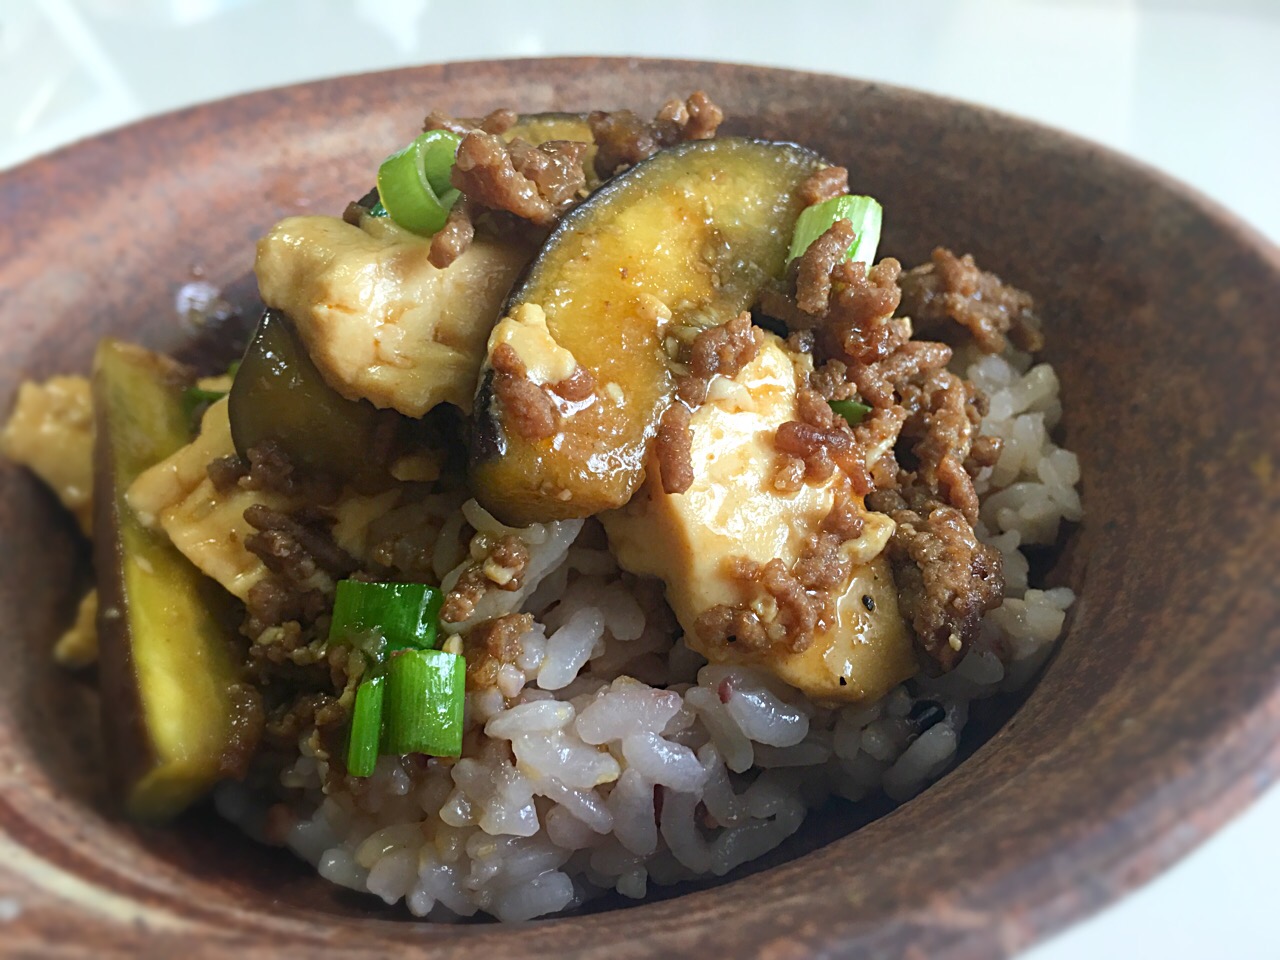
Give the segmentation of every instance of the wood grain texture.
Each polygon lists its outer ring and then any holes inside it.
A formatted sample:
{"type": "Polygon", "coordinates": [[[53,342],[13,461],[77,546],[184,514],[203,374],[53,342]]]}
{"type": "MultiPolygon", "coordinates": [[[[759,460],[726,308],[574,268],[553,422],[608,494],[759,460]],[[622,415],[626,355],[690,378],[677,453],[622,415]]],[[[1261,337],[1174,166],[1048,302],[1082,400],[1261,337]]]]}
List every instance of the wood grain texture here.
{"type": "Polygon", "coordinates": [[[165,116],[78,145],[0,176],[0,394],[8,397],[23,377],[87,369],[94,342],[106,332],[169,348],[192,339],[174,315],[174,292],[197,270],[218,286],[243,280],[258,236],[282,215],[337,211],[365,190],[380,158],[415,132],[429,107],[473,115],[504,104],[528,111],[626,105],[648,112],[668,96],[704,87],[730,113],[730,131],[797,140],[848,166],[856,191],[878,196],[887,212],[882,251],[914,264],[943,242],[1035,294],[1048,320],[1049,356],[1062,380],[1067,445],[1081,454],[1086,519],[1059,573],[1081,594],[1062,648],[1021,709],[959,767],[918,798],[855,831],[848,806],[812,819],[787,861],[722,884],[639,906],[516,925],[429,926],[323,883],[285,855],[255,847],[205,811],[165,831],[120,822],[103,797],[92,689],[55,671],[48,653],[84,582],[86,550],[71,522],[27,474],[0,465],[0,601],[8,659],[0,677],[0,899],[4,951],[25,954],[56,947],[66,956],[430,956],[442,958],[728,956],[1001,957],[1113,899],[1181,855],[1266,786],[1280,767],[1280,377],[1280,254],[1235,219],[1180,185],[1097,146],[980,108],[858,81],[766,69],[682,62],[574,59],[433,66],[269,91],[165,116]]]}

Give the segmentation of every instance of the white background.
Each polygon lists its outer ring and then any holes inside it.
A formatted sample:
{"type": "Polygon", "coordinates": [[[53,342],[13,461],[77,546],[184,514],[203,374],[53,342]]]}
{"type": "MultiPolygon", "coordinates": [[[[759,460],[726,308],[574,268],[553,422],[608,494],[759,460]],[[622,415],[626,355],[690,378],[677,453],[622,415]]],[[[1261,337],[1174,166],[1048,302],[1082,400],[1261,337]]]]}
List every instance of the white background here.
{"type": "MultiPolygon", "coordinates": [[[[1123,150],[1186,180],[1242,215],[1273,240],[1280,240],[1280,1],[1247,0],[881,0],[826,4],[837,12],[816,16],[817,3],[647,0],[629,5],[535,0],[484,3],[466,0],[0,0],[0,170],[86,135],[157,112],[242,91],[333,75],[444,60],[588,53],[704,58],[801,68],[891,82],[977,101],[1064,128],[1123,150]]],[[[1137,894],[1026,954],[1027,960],[1280,957],[1274,929],[1276,859],[1280,851],[1280,792],[1274,792],[1183,862],[1137,894]]]]}

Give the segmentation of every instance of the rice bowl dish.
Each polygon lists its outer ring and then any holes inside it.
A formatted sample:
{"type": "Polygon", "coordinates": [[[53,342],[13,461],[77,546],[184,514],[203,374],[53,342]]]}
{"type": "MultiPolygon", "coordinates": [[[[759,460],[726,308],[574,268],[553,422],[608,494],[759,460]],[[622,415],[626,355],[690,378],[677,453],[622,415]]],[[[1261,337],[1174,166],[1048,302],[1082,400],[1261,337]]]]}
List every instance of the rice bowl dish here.
{"type": "Polygon", "coordinates": [[[86,603],[85,622],[58,646],[65,663],[88,662],[100,640],[107,729],[118,726],[122,688],[149,704],[137,639],[110,628],[143,604],[120,572],[121,513],[225,593],[235,624],[219,635],[231,667],[207,701],[230,704],[200,763],[177,770],[154,729],[115,733],[116,754],[148,762],[121,777],[124,801],[138,816],[166,816],[212,788],[218,809],[258,839],[290,847],[331,880],[440,921],[482,913],[513,921],[573,908],[608,890],[639,899],[654,885],[728,872],[774,848],[830,797],[908,799],[949,767],[972,701],[1025,685],[1052,649],[1073,595],[1029,584],[1024,548],[1055,543],[1060,523],[1080,519],[1075,458],[1051,437],[1060,412],[1053,368],[1033,361],[1041,337],[1029,297],[944,250],[911,271],[859,248],[879,225],[834,167],[790,147],[712,138],[714,105],[697,96],[665,106],[651,125],[623,115],[427,121],[454,136],[436,224],[428,202],[397,209],[394,171],[342,218],[303,218],[277,226],[259,246],[258,275],[268,316],[235,375],[202,381],[125,348],[115,368],[163,370],[154,380],[191,405],[182,444],[113,487],[87,450],[123,428],[109,421],[111,359],[99,363],[95,388],[75,379],[28,387],[6,434],[6,453],[34,467],[93,528],[100,577],[126,582],[86,603]],[[699,229],[677,252],[712,267],[704,296],[657,287],[645,263],[631,263],[627,322],[646,332],[643,358],[599,310],[586,322],[587,265],[657,248],[611,244],[688,221],[699,229]],[[433,676],[439,703],[461,713],[416,726],[419,739],[450,742],[438,751],[398,750],[392,666],[451,664],[433,676]],[[376,584],[417,585],[430,628],[395,650],[387,628],[335,610],[340,589],[358,599],[376,584]],[[261,360],[291,351],[314,371],[293,383],[339,447],[292,417],[261,360]],[[752,200],[731,216],[672,217],[672,205],[705,200],[719,185],[752,200]],[[387,672],[372,740],[356,736],[362,684],[387,672]],[[798,229],[808,210],[825,214],[806,244],[798,229]],[[58,430],[60,461],[31,436],[58,430]],[[375,293],[341,300],[351,276],[375,293]]]}

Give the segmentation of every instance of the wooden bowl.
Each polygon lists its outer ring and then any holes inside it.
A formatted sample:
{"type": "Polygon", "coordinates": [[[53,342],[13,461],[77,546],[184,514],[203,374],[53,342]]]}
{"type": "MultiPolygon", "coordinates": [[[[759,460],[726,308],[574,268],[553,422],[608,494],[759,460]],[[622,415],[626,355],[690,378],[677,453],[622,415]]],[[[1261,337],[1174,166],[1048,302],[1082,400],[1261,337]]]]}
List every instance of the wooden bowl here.
{"type": "Polygon", "coordinates": [[[85,547],[69,520],[26,472],[0,466],[0,615],[9,659],[0,675],[0,900],[5,950],[30,953],[56,944],[68,955],[402,956],[430,949],[434,957],[595,956],[854,956],[983,957],[1007,954],[1111,900],[1180,856],[1265,787],[1280,761],[1280,511],[1280,377],[1280,256],[1251,230],[1181,185],[1097,146],[980,108],[865,82],[793,72],[687,62],[574,59],[446,65],[336,80],[254,94],[158,118],[69,148],[0,176],[0,393],[7,397],[24,377],[87,369],[94,342],[107,333],[172,347],[192,337],[174,312],[175,291],[196,274],[243,297],[255,239],[277,218],[302,211],[335,212],[366,189],[379,158],[414,132],[430,106],[467,116],[508,104],[527,111],[625,105],[648,112],[668,96],[705,88],[729,111],[734,131],[799,141],[848,166],[858,190],[879,197],[888,213],[882,250],[912,264],[943,242],[1034,293],[1048,321],[1049,355],[1062,380],[1067,444],[1081,455],[1086,517],[1062,574],[1080,594],[1062,649],[1018,712],[952,772],[913,801],[851,832],[864,817],[841,805],[811,819],[787,862],[656,902],[521,925],[427,926],[323,883],[285,854],[255,847],[205,811],[170,829],[144,829],[116,820],[104,799],[91,685],[55,670],[48,653],[86,578],[85,547]]]}

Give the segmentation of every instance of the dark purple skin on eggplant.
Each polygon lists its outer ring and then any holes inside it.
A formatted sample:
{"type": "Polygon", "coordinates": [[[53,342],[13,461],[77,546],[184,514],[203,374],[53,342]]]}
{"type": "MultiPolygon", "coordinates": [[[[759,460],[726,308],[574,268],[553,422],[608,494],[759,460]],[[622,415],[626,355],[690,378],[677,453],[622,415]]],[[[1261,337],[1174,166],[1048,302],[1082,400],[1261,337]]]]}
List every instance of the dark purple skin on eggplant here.
{"type": "Polygon", "coordinates": [[[228,402],[232,434],[238,455],[247,460],[250,449],[268,442],[277,446],[292,465],[308,472],[347,478],[357,475],[367,466],[380,414],[369,402],[347,400],[326,384],[287,317],[275,310],[266,310],[236,372],[228,402]]]}

